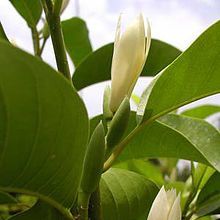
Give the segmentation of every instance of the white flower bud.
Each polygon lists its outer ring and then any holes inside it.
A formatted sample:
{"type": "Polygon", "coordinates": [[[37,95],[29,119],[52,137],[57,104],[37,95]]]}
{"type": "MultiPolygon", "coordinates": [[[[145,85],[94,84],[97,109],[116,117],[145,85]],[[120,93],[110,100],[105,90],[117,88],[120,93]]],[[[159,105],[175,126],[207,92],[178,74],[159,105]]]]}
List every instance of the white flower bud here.
{"type": "Polygon", "coordinates": [[[180,194],[176,195],[176,190],[172,189],[167,191],[167,193],[164,188],[165,187],[162,187],[155,199],[153,203],[150,211],[147,220],[181,220],[181,215],[180,198],[180,194]]]}
{"type": "Polygon", "coordinates": [[[142,14],[140,14],[125,30],[121,35],[121,17],[120,15],[116,31],[116,36],[114,46],[114,50],[112,62],[111,75],[112,82],[111,83],[111,89],[110,108],[112,112],[116,112],[120,104],[126,96],[130,97],[137,80],[143,68],[150,48],[151,36],[150,27],[148,22],[145,24],[142,14]],[[146,41],[145,33],[148,36],[146,41]]]}

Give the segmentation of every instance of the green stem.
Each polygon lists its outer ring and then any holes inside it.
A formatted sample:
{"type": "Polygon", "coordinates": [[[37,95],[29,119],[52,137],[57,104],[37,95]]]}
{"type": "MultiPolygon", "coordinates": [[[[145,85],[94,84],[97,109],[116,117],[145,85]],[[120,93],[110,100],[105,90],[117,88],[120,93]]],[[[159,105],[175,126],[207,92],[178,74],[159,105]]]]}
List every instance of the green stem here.
{"type": "Polygon", "coordinates": [[[78,195],[78,199],[79,215],[79,219],[82,220],[88,220],[88,210],[89,204],[90,194],[88,194],[84,192],[80,192],[78,195]]]}
{"type": "MultiPolygon", "coordinates": [[[[190,204],[191,205],[197,194],[199,189],[199,187],[202,181],[207,169],[207,167],[206,167],[203,172],[197,184],[198,185],[194,185],[194,179],[192,174],[191,173],[192,177],[192,191],[191,191],[189,196],[185,204],[182,214],[185,220],[189,220],[191,218],[195,211],[194,206],[189,213],[187,213],[189,209],[190,204]]],[[[192,168],[190,169],[193,169],[193,164],[192,164],[193,162],[191,161],[191,166],[192,168]]]]}
{"type": "Polygon", "coordinates": [[[185,218],[184,216],[184,220],[190,220],[194,214],[194,212],[190,212],[185,218]]]}
{"type": "Polygon", "coordinates": [[[115,147],[115,149],[111,155],[108,159],[104,164],[103,172],[104,170],[104,172],[108,170],[112,165],[114,162],[118,157],[126,146],[135,135],[147,125],[150,121],[148,121],[138,126],[122,141],[118,144],[119,145],[115,147]]]}
{"type": "Polygon", "coordinates": [[[183,218],[186,219],[188,218],[186,218],[189,207],[189,206],[192,202],[195,196],[195,194],[194,190],[192,191],[191,191],[189,196],[185,204],[184,209],[182,213],[183,218]]]}
{"type": "Polygon", "coordinates": [[[60,14],[61,9],[63,0],[55,0],[54,7],[54,13],[58,15],[59,14],[60,14]]]}
{"type": "Polygon", "coordinates": [[[64,42],[63,37],[60,20],[60,15],[55,14],[51,8],[51,1],[47,0],[40,0],[43,2],[42,4],[44,7],[45,12],[47,20],[50,30],[51,37],[55,55],[57,66],[58,70],[68,79],[71,81],[71,77],[68,63],[67,58],[64,42]],[[45,3],[47,7],[48,8],[45,8],[45,3]]]}
{"type": "Polygon", "coordinates": [[[89,211],[89,216],[91,220],[101,220],[103,219],[102,214],[101,205],[100,192],[100,188],[98,187],[95,192],[93,192],[90,198],[89,211]]]}
{"type": "Polygon", "coordinates": [[[65,218],[65,219],[69,220],[73,220],[73,217],[69,210],[68,210],[60,204],[48,196],[42,195],[44,194],[39,194],[38,192],[30,191],[26,189],[21,188],[7,187],[0,187],[0,191],[11,193],[16,193],[25,194],[33,196],[35,196],[49,204],[58,210],[65,218]]]}
{"type": "Polygon", "coordinates": [[[39,35],[36,27],[35,27],[31,28],[31,29],[33,44],[34,52],[35,56],[41,57],[40,56],[40,44],[39,35]]]}
{"type": "MultiPolygon", "coordinates": [[[[45,0],[45,3],[46,6],[48,10],[48,12],[52,13],[53,11],[54,6],[52,0],[45,0]]],[[[43,1],[44,1],[44,0],[43,0],[43,1]]]]}
{"type": "Polygon", "coordinates": [[[48,39],[49,38],[44,38],[43,41],[42,45],[40,49],[39,54],[41,56],[43,52],[45,46],[48,39]]]}

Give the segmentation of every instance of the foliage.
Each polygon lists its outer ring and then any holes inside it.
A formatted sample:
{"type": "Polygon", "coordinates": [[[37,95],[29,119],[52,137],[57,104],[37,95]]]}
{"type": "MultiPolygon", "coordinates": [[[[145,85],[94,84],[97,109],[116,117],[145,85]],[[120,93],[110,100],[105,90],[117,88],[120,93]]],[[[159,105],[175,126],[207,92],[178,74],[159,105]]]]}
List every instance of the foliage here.
{"type": "Polygon", "coordinates": [[[137,101],[137,112],[130,110],[128,97],[126,97],[116,112],[109,112],[108,105],[112,89],[107,89],[104,98],[104,113],[89,119],[84,103],[77,91],[91,85],[111,79],[111,67],[113,51],[113,42],[93,51],[86,22],[80,18],[76,17],[60,22],[62,0],[33,1],[25,0],[19,1],[9,0],[26,22],[32,33],[34,51],[33,56],[12,45],[10,39],[0,22],[0,183],[0,219],[23,220],[27,219],[62,220],[66,219],[119,220],[146,220],[152,204],[160,188],[164,185],[167,189],[176,188],[181,194],[182,219],[210,219],[220,212],[220,131],[205,120],[209,116],[219,112],[220,106],[214,105],[203,105],[178,113],[178,108],[197,100],[220,92],[220,20],[206,30],[186,51],[182,52],[173,46],[153,38],[147,61],[144,65],[141,76],[152,76],[153,80],[140,97],[134,96],[137,101]],[[50,35],[57,63],[57,70],[53,69],[45,63],[41,56],[50,35]],[[180,159],[191,160],[191,167],[180,170],[177,164],[180,159]],[[75,68],[74,73],[71,79],[67,59],[67,51],[75,68]],[[39,22],[45,13],[46,17],[41,28],[39,22]]]}

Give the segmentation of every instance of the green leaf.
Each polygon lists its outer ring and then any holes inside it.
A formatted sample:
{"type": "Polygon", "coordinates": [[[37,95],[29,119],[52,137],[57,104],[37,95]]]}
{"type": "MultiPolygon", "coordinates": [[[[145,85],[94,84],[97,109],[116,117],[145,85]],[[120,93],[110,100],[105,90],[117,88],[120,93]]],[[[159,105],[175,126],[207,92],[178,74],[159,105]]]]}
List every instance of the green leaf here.
{"type": "Polygon", "coordinates": [[[194,189],[198,190],[198,188],[199,188],[202,181],[203,177],[205,174],[208,167],[206,165],[198,163],[197,167],[194,167],[194,165],[192,162],[191,167],[192,165],[191,171],[192,169],[192,182],[194,189]]]}
{"type": "Polygon", "coordinates": [[[220,34],[220,20],[208,29],[183,53],[170,65],[159,74],[144,93],[137,112],[137,118],[140,124],[143,120],[151,121],[173,110],[186,104],[210,95],[215,94],[220,92],[220,40],[219,42],[220,34]]]}
{"type": "Polygon", "coordinates": [[[66,48],[75,66],[78,66],[81,62],[88,54],[92,52],[92,47],[89,38],[89,34],[87,26],[85,21],[78,17],[73,17],[72,19],[66,20],[62,22],[62,26],[66,48]]]}
{"type": "Polygon", "coordinates": [[[202,189],[198,197],[196,205],[197,207],[197,212],[198,216],[209,214],[210,212],[214,211],[220,207],[220,173],[216,172],[210,178],[202,189]]]}
{"type": "Polygon", "coordinates": [[[199,191],[197,190],[203,188],[206,183],[209,179],[215,172],[215,168],[214,170],[213,168],[200,163],[198,163],[196,167],[193,169],[192,170],[192,180],[193,186],[196,191],[199,191]]]}
{"type": "Polygon", "coordinates": [[[1,39],[5,40],[9,42],[9,41],[6,35],[2,25],[0,21],[0,39],[1,39]]]}
{"type": "MultiPolygon", "coordinates": [[[[212,166],[216,169],[220,171],[220,165],[219,161],[220,155],[219,147],[220,143],[220,135],[218,131],[206,121],[199,119],[176,115],[167,115],[161,119],[150,124],[146,125],[142,124],[141,128],[137,129],[135,135],[133,132],[133,137],[125,148],[122,153],[118,158],[118,162],[124,161],[130,159],[136,159],[150,157],[167,157],[180,158],[189,160],[196,161],[212,166]]],[[[130,131],[134,128],[135,124],[134,113],[131,118],[128,131],[130,131]]]]}
{"type": "Polygon", "coordinates": [[[213,114],[220,112],[220,106],[214,105],[201,105],[203,106],[198,106],[190,109],[184,110],[186,111],[181,112],[181,114],[186,116],[195,117],[199,118],[204,119],[208,117],[213,114]]]}
{"type": "Polygon", "coordinates": [[[103,115],[98,115],[90,119],[90,121],[89,126],[90,124],[90,130],[89,128],[90,132],[90,137],[98,124],[103,118],[103,115]]]}
{"type": "Polygon", "coordinates": [[[13,216],[7,220],[65,220],[67,219],[63,216],[55,209],[49,205],[43,202],[39,201],[33,206],[33,207],[28,210],[13,216]]]}
{"type": "Polygon", "coordinates": [[[31,27],[35,27],[37,24],[41,16],[42,11],[42,7],[40,1],[41,0],[9,0],[21,16],[26,20],[27,24],[31,27]]]}
{"type": "Polygon", "coordinates": [[[40,60],[4,42],[0,42],[0,114],[0,191],[15,192],[34,195],[62,210],[61,206],[70,207],[74,201],[77,189],[79,184],[88,136],[88,116],[84,105],[79,96],[70,83],[61,75],[40,60]]]}
{"type": "Polygon", "coordinates": [[[12,196],[9,194],[4,192],[0,192],[0,205],[5,204],[12,204],[17,203],[16,199],[12,196]]]}
{"type": "Polygon", "coordinates": [[[161,172],[159,168],[153,165],[153,164],[146,160],[144,160],[138,159],[140,160],[134,159],[130,159],[132,160],[125,161],[117,164],[113,167],[117,168],[129,170],[144,176],[148,179],[152,181],[158,185],[162,186],[164,183],[163,177],[161,172]]]}
{"type": "Polygon", "coordinates": [[[100,185],[101,199],[102,206],[103,212],[103,220],[123,220],[146,219],[150,208],[154,199],[158,192],[158,189],[155,184],[148,180],[144,177],[131,171],[127,171],[122,169],[113,168],[103,174],[100,185]]]}
{"type": "Polygon", "coordinates": [[[212,220],[214,219],[210,216],[204,216],[200,218],[195,219],[198,220],[212,220]]]}
{"type": "Polygon", "coordinates": [[[160,121],[171,127],[179,132],[187,138],[194,146],[209,162],[215,169],[220,170],[220,160],[219,162],[220,155],[220,151],[219,147],[220,141],[220,132],[207,122],[203,120],[182,116],[182,117],[177,115],[171,114],[170,114],[165,117],[161,118],[160,121]]]}
{"type": "Polygon", "coordinates": [[[186,186],[186,183],[185,183],[181,181],[174,181],[170,182],[168,182],[165,184],[165,188],[166,190],[170,190],[170,189],[174,188],[178,191],[176,192],[179,192],[183,193],[186,186]]]}
{"type": "Polygon", "coordinates": [[[212,175],[214,174],[216,170],[211,167],[208,166],[204,175],[200,184],[200,188],[203,188],[204,186],[212,175]]]}
{"type": "MultiPolygon", "coordinates": [[[[111,79],[111,65],[113,50],[113,42],[100,48],[85,58],[82,63],[77,67],[73,76],[73,82],[76,89],[79,90],[85,87],[93,84],[111,79]]],[[[157,74],[161,70],[173,61],[181,52],[174,47],[164,42],[157,40],[153,39],[147,61],[141,75],[144,76],[152,76],[157,74]]]]}

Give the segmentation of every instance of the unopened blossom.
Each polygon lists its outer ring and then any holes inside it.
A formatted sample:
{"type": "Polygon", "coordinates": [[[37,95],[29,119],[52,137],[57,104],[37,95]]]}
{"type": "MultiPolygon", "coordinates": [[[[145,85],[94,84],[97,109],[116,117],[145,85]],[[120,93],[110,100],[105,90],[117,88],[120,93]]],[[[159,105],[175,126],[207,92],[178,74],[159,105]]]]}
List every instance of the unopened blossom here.
{"type": "Polygon", "coordinates": [[[110,108],[112,112],[115,112],[125,97],[125,96],[130,97],[137,80],[143,68],[149,51],[151,39],[151,33],[149,23],[144,21],[143,15],[139,14],[134,20],[131,24],[130,23],[122,34],[121,31],[121,15],[119,18],[116,33],[112,63],[111,72],[111,89],[110,108]]]}
{"type": "Polygon", "coordinates": [[[162,187],[155,199],[153,203],[150,211],[147,220],[181,220],[181,213],[180,198],[180,194],[176,195],[176,190],[174,189],[170,189],[172,190],[165,191],[164,187],[162,187]]]}

